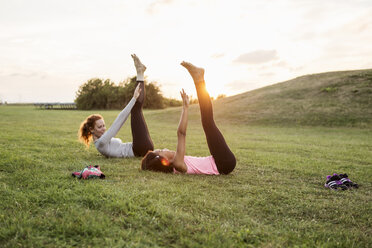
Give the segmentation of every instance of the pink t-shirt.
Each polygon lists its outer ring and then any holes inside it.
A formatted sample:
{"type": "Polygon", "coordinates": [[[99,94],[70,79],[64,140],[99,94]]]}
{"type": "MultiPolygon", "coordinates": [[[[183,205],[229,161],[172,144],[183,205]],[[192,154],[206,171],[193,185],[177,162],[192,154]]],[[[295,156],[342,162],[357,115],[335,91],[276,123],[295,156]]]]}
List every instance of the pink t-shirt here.
{"type": "MultiPolygon", "coordinates": [[[[186,174],[203,174],[214,175],[218,175],[220,174],[217,169],[213,156],[204,157],[200,157],[184,156],[184,161],[187,166],[187,170],[186,174]]],[[[174,169],[174,173],[179,173],[179,172],[174,169]]]]}

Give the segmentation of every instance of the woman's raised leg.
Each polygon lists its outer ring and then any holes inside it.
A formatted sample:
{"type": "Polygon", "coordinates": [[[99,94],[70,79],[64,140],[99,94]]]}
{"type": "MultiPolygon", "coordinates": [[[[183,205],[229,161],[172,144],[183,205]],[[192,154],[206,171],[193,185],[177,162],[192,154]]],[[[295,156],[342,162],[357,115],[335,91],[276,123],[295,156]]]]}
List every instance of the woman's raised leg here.
{"type": "Polygon", "coordinates": [[[216,163],[218,171],[222,174],[228,174],[234,170],[236,163],[236,159],[234,155],[231,151],[226,142],[222,134],[219,130],[214,121],[212,103],[208,92],[205,85],[204,76],[204,68],[199,68],[187,62],[182,62],[181,65],[185,67],[193,78],[197,93],[200,108],[202,125],[206,136],[208,146],[211,153],[216,163]]]}
{"type": "Polygon", "coordinates": [[[150,136],[147,125],[144,118],[142,110],[144,100],[145,100],[144,74],[146,68],[135,54],[132,55],[137,72],[137,85],[140,84],[141,92],[134,106],[131,111],[131,126],[133,142],[133,151],[136,156],[143,156],[150,150],[154,149],[153,143],[150,136]]]}

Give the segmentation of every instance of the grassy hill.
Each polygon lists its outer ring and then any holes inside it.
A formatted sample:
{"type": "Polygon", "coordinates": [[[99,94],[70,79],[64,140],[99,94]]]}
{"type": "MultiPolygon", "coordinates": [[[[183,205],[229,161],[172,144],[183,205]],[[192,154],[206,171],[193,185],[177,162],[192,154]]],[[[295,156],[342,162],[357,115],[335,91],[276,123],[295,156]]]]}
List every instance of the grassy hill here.
{"type": "Polygon", "coordinates": [[[347,126],[368,127],[372,127],[372,69],[366,70],[331,72],[303,76],[287,81],[216,101],[214,103],[215,115],[217,120],[224,120],[229,119],[233,122],[239,122],[255,124],[276,124],[289,125],[287,124],[338,126],[347,126]]]}

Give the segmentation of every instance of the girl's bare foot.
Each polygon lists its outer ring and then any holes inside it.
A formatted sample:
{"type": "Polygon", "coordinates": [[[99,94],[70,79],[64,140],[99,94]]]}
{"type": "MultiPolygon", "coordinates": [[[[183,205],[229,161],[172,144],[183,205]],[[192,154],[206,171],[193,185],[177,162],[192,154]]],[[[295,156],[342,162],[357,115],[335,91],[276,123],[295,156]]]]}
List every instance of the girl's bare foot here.
{"type": "Polygon", "coordinates": [[[195,84],[204,82],[204,69],[202,68],[197,67],[192,64],[184,61],[180,64],[186,68],[192,77],[194,81],[195,84]]]}
{"type": "Polygon", "coordinates": [[[142,64],[138,57],[137,58],[136,54],[132,54],[131,57],[132,57],[136,68],[137,74],[137,81],[144,81],[144,73],[146,69],[146,66],[142,64]]]}

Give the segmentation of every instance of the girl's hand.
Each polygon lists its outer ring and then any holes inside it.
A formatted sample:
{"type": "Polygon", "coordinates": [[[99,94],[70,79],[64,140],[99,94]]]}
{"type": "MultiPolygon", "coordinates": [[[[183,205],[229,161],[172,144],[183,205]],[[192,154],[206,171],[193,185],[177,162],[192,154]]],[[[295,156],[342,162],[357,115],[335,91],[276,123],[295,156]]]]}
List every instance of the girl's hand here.
{"type": "Polygon", "coordinates": [[[188,108],[189,104],[189,98],[187,94],[185,92],[183,88],[181,92],[180,90],[180,92],[183,102],[183,106],[184,108],[188,108]]]}
{"type": "Polygon", "coordinates": [[[138,84],[134,92],[133,97],[136,99],[138,99],[139,95],[140,95],[141,91],[140,85],[138,84]]]}

